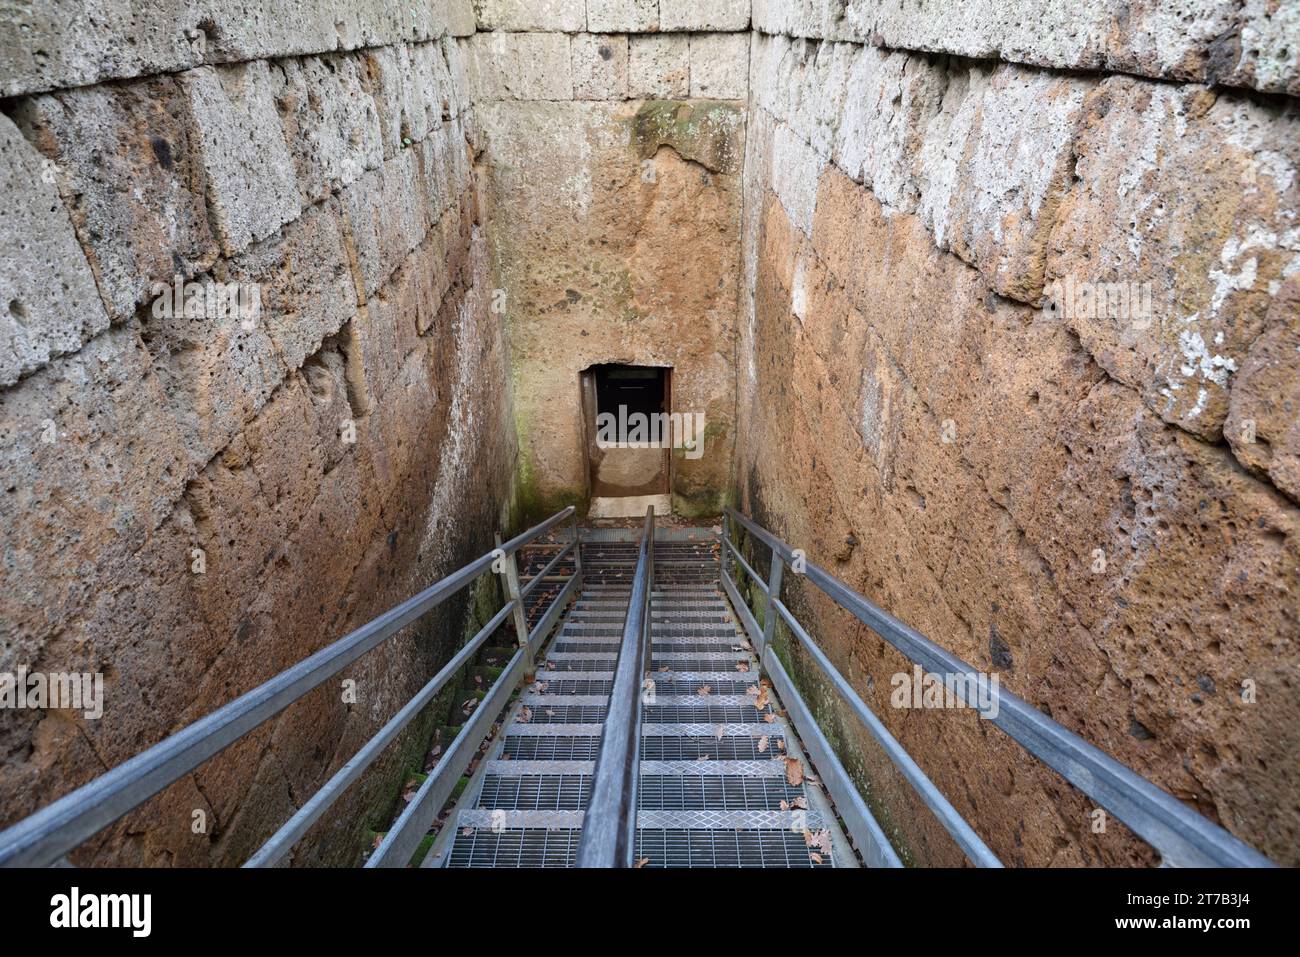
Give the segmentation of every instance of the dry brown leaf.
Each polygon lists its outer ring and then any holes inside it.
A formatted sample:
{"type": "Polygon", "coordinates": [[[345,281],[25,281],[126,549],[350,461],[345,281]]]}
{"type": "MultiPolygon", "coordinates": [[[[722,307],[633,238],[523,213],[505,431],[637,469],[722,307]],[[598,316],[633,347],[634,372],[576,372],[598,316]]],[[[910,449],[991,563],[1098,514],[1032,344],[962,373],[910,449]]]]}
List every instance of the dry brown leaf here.
{"type": "Polygon", "coordinates": [[[528,723],[532,720],[533,712],[529,707],[525,706],[520,711],[516,721],[519,723],[528,723]]]}
{"type": "Polygon", "coordinates": [[[720,740],[725,734],[725,726],[719,726],[715,732],[715,737],[720,740]]]}
{"type": "Polygon", "coordinates": [[[792,801],[792,806],[797,809],[807,809],[809,805],[805,796],[799,796],[792,801]]]}
{"type": "Polygon", "coordinates": [[[649,863],[650,858],[643,858],[636,861],[635,866],[636,870],[642,868],[649,863]]]}
{"type": "Polygon", "coordinates": [[[767,723],[773,723],[776,719],[776,715],[769,713],[763,715],[763,720],[767,723]]]}
{"type": "Polygon", "coordinates": [[[736,663],[735,668],[738,672],[744,673],[748,673],[750,669],[748,663],[742,661],[736,663]]]}
{"type": "Polygon", "coordinates": [[[472,836],[475,830],[471,827],[466,826],[461,831],[461,836],[472,836]]]}
{"type": "Polygon", "coordinates": [[[788,784],[793,787],[801,786],[803,780],[803,769],[800,761],[796,758],[786,756],[785,761],[786,779],[788,784]]]}
{"type": "Polygon", "coordinates": [[[703,684],[699,689],[698,694],[702,696],[708,696],[711,692],[711,685],[707,684],[703,684]]]}
{"type": "Polygon", "coordinates": [[[810,852],[810,858],[815,864],[819,864],[823,863],[823,858],[819,853],[815,852],[810,852]]]}
{"type": "Polygon", "coordinates": [[[757,751],[760,753],[764,753],[767,749],[769,741],[769,737],[766,735],[759,737],[757,744],[757,751]]]}
{"type": "Polygon", "coordinates": [[[759,694],[760,689],[755,685],[751,684],[746,687],[746,693],[748,696],[755,697],[759,694]]]}
{"type": "Polygon", "coordinates": [[[778,747],[781,751],[786,751],[786,745],[783,739],[778,739],[777,743],[778,747]]]}
{"type": "Polygon", "coordinates": [[[786,800],[781,800],[779,804],[780,811],[787,812],[790,810],[790,805],[786,800]]]}

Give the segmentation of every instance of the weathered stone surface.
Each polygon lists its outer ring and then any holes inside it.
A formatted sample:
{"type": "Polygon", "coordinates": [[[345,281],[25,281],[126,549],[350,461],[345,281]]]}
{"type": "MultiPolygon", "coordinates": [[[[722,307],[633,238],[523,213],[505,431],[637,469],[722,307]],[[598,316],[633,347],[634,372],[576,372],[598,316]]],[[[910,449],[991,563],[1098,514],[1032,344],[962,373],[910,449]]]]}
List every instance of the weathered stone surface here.
{"type": "Polygon", "coordinates": [[[471,43],[475,88],[484,100],[554,100],[565,101],[573,99],[574,89],[569,37],[561,33],[486,33],[475,35],[471,43]]]}
{"type": "Polygon", "coordinates": [[[690,41],[686,36],[667,35],[663,36],[632,36],[630,40],[629,93],[634,98],[683,99],[691,95],[690,70],[690,41]]]}
{"type": "MultiPolygon", "coordinates": [[[[981,275],[936,249],[919,219],[888,212],[833,168],[824,174],[810,242],[768,194],[757,264],[755,394],[740,456],[747,506],[799,548],[980,669],[997,669],[1008,687],[1279,860],[1289,860],[1299,823],[1280,796],[1295,786],[1283,755],[1293,748],[1296,714],[1287,673],[1300,563],[1300,509],[1236,468],[1227,454],[1159,421],[1133,391],[1107,378],[1058,320],[990,295],[981,275]],[[1239,689],[1245,680],[1271,687],[1267,708],[1241,702],[1239,689]],[[758,454],[781,442],[783,456],[758,454]]],[[[832,657],[959,808],[978,807],[982,834],[1008,863],[1141,863],[1150,855],[1119,833],[1088,837],[1087,804],[1012,750],[991,754],[977,727],[889,708],[889,678],[902,664],[871,635],[847,635],[815,603],[806,612],[829,638],[832,657]],[[1065,842],[1044,839],[1065,829],[1077,836],[1065,842]]],[[[906,845],[918,860],[945,860],[941,840],[918,830],[902,795],[889,807],[906,845]]],[[[882,766],[868,774],[887,793],[882,766]]]]}
{"type": "Polygon", "coordinates": [[[188,279],[210,267],[217,254],[217,243],[211,234],[204,199],[204,177],[192,142],[193,125],[178,84],[169,77],[105,87],[94,87],[24,100],[15,117],[57,170],[54,179],[64,196],[77,233],[113,319],[124,319],[149,298],[155,282],[171,283],[176,275],[188,279]]]}
{"type": "Polygon", "coordinates": [[[1300,15],[1291,4],[1269,0],[1246,0],[1240,3],[1217,0],[1148,0],[1116,6],[1102,1],[1051,0],[1031,3],[986,0],[918,6],[899,0],[753,0],[753,27],[768,34],[877,43],[895,51],[927,51],[1065,69],[1121,71],[1145,76],[1246,87],[1295,95],[1300,86],[1300,58],[1294,42],[1300,15]]]}
{"type": "Polygon", "coordinates": [[[583,499],[589,484],[581,404],[573,388],[583,370],[600,362],[672,367],[672,409],[706,414],[704,454],[698,461],[674,457],[672,489],[679,510],[716,514],[733,442],[734,396],[729,373],[736,306],[743,112],[730,104],[500,104],[484,109],[490,167],[487,220],[495,224],[493,256],[505,296],[525,500],[540,513],[558,501],[583,499]],[[554,161],[535,165],[500,158],[546,155],[554,161]]]}
{"type": "Polygon", "coordinates": [[[300,192],[304,203],[314,202],[358,179],[367,169],[375,169],[383,162],[384,152],[379,115],[374,100],[365,87],[363,62],[354,56],[311,57],[288,61],[282,67],[282,79],[274,94],[297,173],[300,192]]]}
{"type": "Polygon", "coordinates": [[[976,67],[952,77],[938,114],[930,121],[920,155],[921,217],[931,229],[939,249],[950,249],[979,269],[992,289],[1007,297],[1034,304],[1042,294],[1049,232],[1073,171],[1073,140],[1090,83],[1004,65],[990,72],[976,67]]]}
{"type": "Polygon", "coordinates": [[[807,235],[811,235],[819,178],[826,163],[789,126],[781,125],[776,129],[772,160],[772,188],[780,199],[790,220],[807,235]]]}
{"type": "Polygon", "coordinates": [[[1228,415],[1222,430],[1237,459],[1257,474],[1267,476],[1277,488],[1296,502],[1300,502],[1300,280],[1293,276],[1284,281],[1265,318],[1266,329],[1254,343],[1232,382],[1228,415]]]}
{"type": "Polygon", "coordinates": [[[0,29],[6,40],[0,47],[0,90],[4,96],[92,83],[102,79],[189,68],[204,61],[203,33],[198,28],[199,15],[186,0],[149,0],[143,4],[126,0],[112,0],[92,10],[80,3],[17,4],[6,6],[0,14],[0,29]],[[134,37],[134,43],[121,42],[127,35],[134,37]]]}
{"type": "Polygon", "coordinates": [[[697,98],[728,99],[742,100],[747,98],[749,67],[748,62],[750,39],[747,33],[696,34],[690,40],[690,96],[697,98]]]}
{"type": "Polygon", "coordinates": [[[883,53],[872,47],[864,47],[852,61],[846,83],[844,106],[833,149],[833,159],[850,177],[868,187],[881,203],[904,212],[914,211],[920,198],[919,166],[924,155],[926,127],[938,112],[949,81],[946,73],[921,58],[895,53],[883,53]]]}
{"type": "Polygon", "coordinates": [[[278,118],[271,75],[266,63],[257,61],[230,67],[203,67],[182,75],[181,81],[196,128],[195,142],[206,172],[208,199],[223,253],[233,256],[255,241],[265,238],[296,217],[301,207],[293,162],[278,118]]]}
{"type": "Polygon", "coordinates": [[[628,95],[629,53],[628,37],[620,35],[600,35],[582,34],[572,38],[571,49],[575,99],[600,101],[626,99],[628,95]]]}
{"type": "Polygon", "coordinates": [[[583,31],[586,24],[586,12],[584,3],[571,0],[481,0],[476,4],[478,30],[528,31],[557,31],[575,33],[583,31]]]}
{"type": "Polygon", "coordinates": [[[750,25],[750,0],[659,0],[659,28],[664,31],[746,31],[750,25]]]}
{"type": "Polygon", "coordinates": [[[654,32],[659,29],[659,0],[587,0],[587,30],[596,33],[643,33],[654,32]]]}
{"type": "Polygon", "coordinates": [[[74,351],[110,323],[93,276],[57,190],[58,169],[31,146],[9,118],[0,116],[0,184],[8,200],[0,206],[0,233],[6,260],[0,276],[0,387],[11,385],[58,355],[74,351]]]}
{"type": "Polygon", "coordinates": [[[1104,296],[1100,309],[1078,302],[1065,308],[1065,318],[1108,373],[1139,389],[1148,405],[1166,420],[1210,440],[1219,438],[1228,408],[1230,380],[1265,327],[1269,305],[1284,279],[1300,268],[1300,235],[1293,218],[1300,199],[1300,130],[1294,112],[1200,89],[1163,86],[1126,78],[1110,78],[1087,99],[1081,130],[1074,143],[1076,183],[1062,202],[1051,240],[1047,277],[1079,283],[1131,285],[1149,292],[1151,312],[1131,317],[1104,296]]]}
{"type": "Polygon", "coordinates": [[[714,102],[684,103],[673,101],[651,101],[643,104],[637,112],[632,125],[633,145],[643,160],[652,160],[663,146],[671,147],[683,159],[698,163],[710,171],[731,174],[739,173],[743,157],[741,141],[744,129],[744,115],[734,105],[714,102]]]}

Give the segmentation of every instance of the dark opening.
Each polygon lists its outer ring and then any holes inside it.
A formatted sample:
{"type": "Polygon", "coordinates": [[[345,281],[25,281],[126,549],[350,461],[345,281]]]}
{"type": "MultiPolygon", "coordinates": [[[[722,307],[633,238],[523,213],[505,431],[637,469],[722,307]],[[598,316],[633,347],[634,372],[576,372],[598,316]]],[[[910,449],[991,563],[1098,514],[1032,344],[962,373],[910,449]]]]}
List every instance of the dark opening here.
{"type": "Polygon", "coordinates": [[[600,365],[592,368],[595,379],[597,414],[608,413],[617,416],[621,406],[626,406],[628,415],[638,412],[647,415],[666,412],[666,369],[645,367],[614,365],[600,365]]]}
{"type": "Polygon", "coordinates": [[[583,374],[589,432],[588,450],[592,495],[604,497],[625,497],[667,493],[670,486],[671,455],[666,442],[662,448],[600,448],[597,441],[599,417],[608,415],[615,421],[628,421],[634,416],[657,416],[671,411],[671,369],[665,368],[602,364],[590,367],[583,374]]]}

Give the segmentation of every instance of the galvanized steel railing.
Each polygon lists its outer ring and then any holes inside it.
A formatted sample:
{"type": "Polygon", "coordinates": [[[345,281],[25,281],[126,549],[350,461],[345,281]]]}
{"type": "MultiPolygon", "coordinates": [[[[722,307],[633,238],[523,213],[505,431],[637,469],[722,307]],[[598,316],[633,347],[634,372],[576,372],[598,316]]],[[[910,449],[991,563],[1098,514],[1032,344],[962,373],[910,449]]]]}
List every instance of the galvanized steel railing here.
{"type": "MultiPolygon", "coordinates": [[[[725,511],[720,559],[723,585],[759,652],[761,659],[861,852],[870,865],[899,866],[897,856],[821,732],[771,646],[778,616],[967,856],[977,866],[1000,867],[1001,863],[867,706],[780,599],[785,564],[796,560],[793,548],[732,508],[725,511]],[[731,540],[732,524],[740,526],[772,551],[768,581],[762,580],[731,540]],[[730,573],[732,557],[769,601],[763,627],[759,627],[730,573]]],[[[1010,692],[998,688],[996,713],[989,720],[1159,851],[1164,866],[1273,867],[1267,858],[1010,692]]],[[[834,578],[828,572],[800,555],[800,574],[900,652],[949,687],[961,688],[976,670],[834,578]]]]}
{"type": "Polygon", "coordinates": [[[450,575],[395,608],[180,731],[0,833],[0,866],[44,866],[59,863],[69,852],[238,740],[474,581],[481,574],[493,568],[505,577],[507,603],[444,667],[247,862],[246,866],[271,866],[283,860],[289,850],[471,658],[505,620],[513,615],[519,649],[369,860],[367,866],[405,866],[515,687],[531,665],[534,653],[581,582],[580,537],[573,506],[568,508],[450,575]],[[573,519],[573,539],[522,591],[518,584],[517,551],[568,519],[573,519]],[[523,601],[571,550],[575,555],[575,570],[536,627],[529,631],[523,601]]]}
{"type": "Polygon", "coordinates": [[[650,603],[654,585],[654,512],[652,506],[647,512],[605,720],[593,773],[591,795],[583,820],[582,832],[576,859],[577,867],[630,867],[634,865],[635,838],[641,745],[642,687],[647,668],[651,635],[650,603]]]}

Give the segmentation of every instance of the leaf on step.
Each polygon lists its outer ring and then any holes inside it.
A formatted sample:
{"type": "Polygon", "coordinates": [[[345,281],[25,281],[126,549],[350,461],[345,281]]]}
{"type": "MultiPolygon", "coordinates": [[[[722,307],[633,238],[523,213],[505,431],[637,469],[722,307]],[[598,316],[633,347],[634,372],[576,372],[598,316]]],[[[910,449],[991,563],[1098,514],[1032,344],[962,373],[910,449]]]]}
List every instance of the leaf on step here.
{"type": "Polygon", "coordinates": [[[792,807],[799,809],[808,809],[808,803],[806,797],[800,796],[795,798],[792,803],[792,807]]]}
{"type": "Polygon", "coordinates": [[[770,702],[768,688],[763,687],[755,698],[754,705],[760,712],[764,711],[768,706],[770,702]]]}
{"type": "Polygon", "coordinates": [[[802,765],[797,758],[789,757],[785,757],[785,770],[787,783],[792,787],[797,787],[801,785],[804,777],[802,765]]]}
{"type": "Polygon", "coordinates": [[[719,740],[724,737],[725,733],[725,726],[719,725],[715,732],[715,737],[719,740]]]}
{"type": "Polygon", "coordinates": [[[545,665],[546,670],[550,671],[554,671],[556,666],[554,662],[548,660],[545,665]]]}
{"type": "Polygon", "coordinates": [[[753,697],[756,697],[759,693],[760,690],[758,686],[751,684],[746,687],[746,695],[753,697]]]}
{"type": "Polygon", "coordinates": [[[760,753],[765,753],[768,747],[769,739],[768,735],[763,735],[758,739],[757,746],[757,751],[760,753]]]}
{"type": "Polygon", "coordinates": [[[698,694],[702,696],[708,696],[711,692],[711,685],[707,684],[704,684],[699,687],[698,694]]]}
{"type": "Polygon", "coordinates": [[[669,665],[664,665],[659,668],[660,673],[665,673],[669,671],[669,665]]]}
{"type": "Polygon", "coordinates": [[[643,858],[636,861],[635,868],[638,869],[642,868],[649,863],[650,858],[643,858]]]}
{"type": "Polygon", "coordinates": [[[819,864],[823,863],[823,858],[819,853],[815,852],[810,852],[810,858],[814,864],[819,864]]]}
{"type": "Polygon", "coordinates": [[[555,713],[554,709],[548,708],[545,710],[547,717],[554,717],[555,713]]]}
{"type": "Polygon", "coordinates": [[[517,717],[517,723],[528,723],[531,721],[533,713],[529,707],[525,706],[521,708],[521,709],[517,717]]]}
{"type": "Polygon", "coordinates": [[[781,800],[779,804],[780,811],[787,812],[790,810],[790,805],[786,800],[781,800]]]}
{"type": "Polygon", "coordinates": [[[735,664],[735,670],[742,673],[748,673],[750,669],[748,663],[742,661],[735,664]]]}
{"type": "Polygon", "coordinates": [[[763,720],[767,723],[771,723],[775,722],[776,718],[775,714],[768,713],[763,715],[763,720]]]}
{"type": "Polygon", "coordinates": [[[783,739],[778,739],[777,745],[780,750],[785,751],[786,749],[786,745],[783,739]]]}

